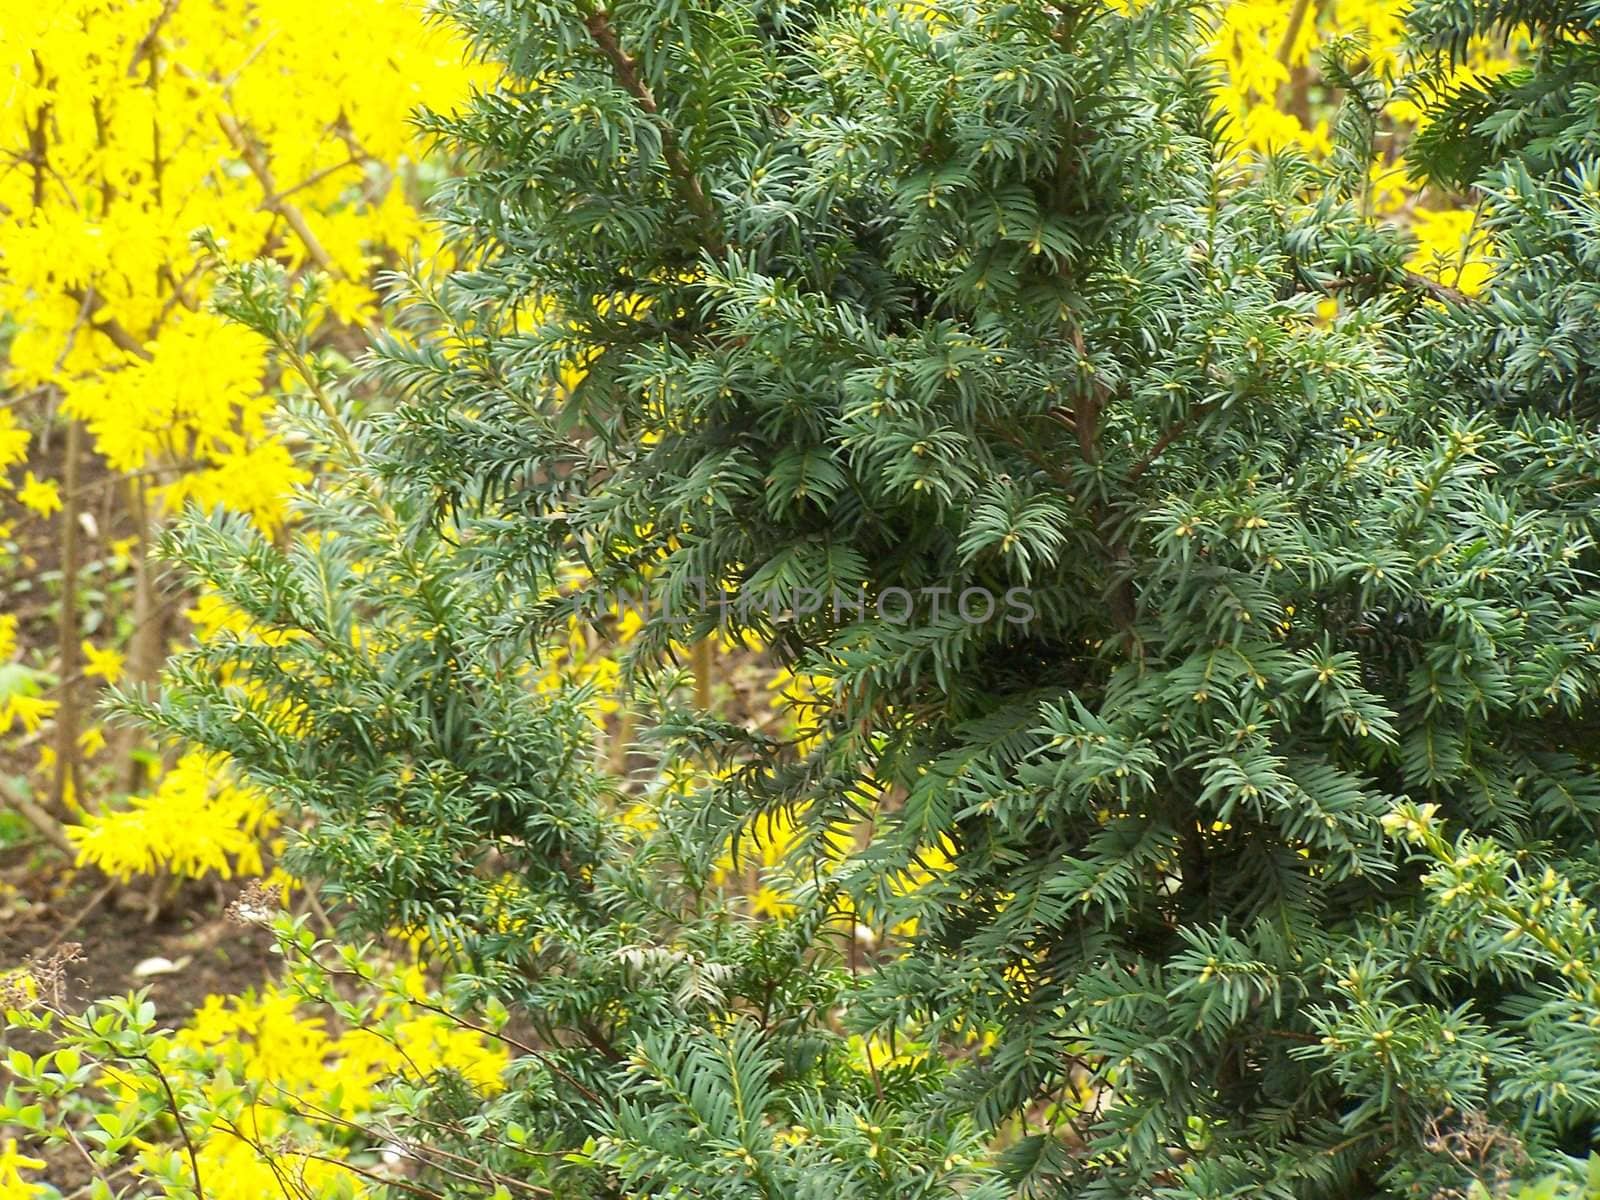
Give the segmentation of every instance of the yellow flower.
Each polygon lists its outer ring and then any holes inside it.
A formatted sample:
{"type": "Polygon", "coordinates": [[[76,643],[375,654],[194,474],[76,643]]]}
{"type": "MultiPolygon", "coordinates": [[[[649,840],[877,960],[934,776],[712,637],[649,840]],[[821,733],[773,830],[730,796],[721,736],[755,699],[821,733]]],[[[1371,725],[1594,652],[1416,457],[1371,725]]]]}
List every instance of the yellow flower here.
{"type": "Polygon", "coordinates": [[[12,411],[8,408],[0,408],[0,470],[4,470],[11,466],[24,460],[30,439],[28,432],[17,425],[12,411]]]}
{"type": "Polygon", "coordinates": [[[767,885],[761,885],[750,898],[751,910],[758,915],[779,919],[788,916],[796,910],[796,906],[779,891],[767,885]]]}
{"type": "Polygon", "coordinates": [[[0,708],[0,731],[9,730],[14,723],[20,723],[27,734],[37,732],[43,721],[49,719],[59,707],[59,702],[19,693],[11,694],[0,708]]]}
{"type": "Polygon", "coordinates": [[[92,814],[66,831],[78,848],[80,863],[92,863],[119,879],[164,870],[195,879],[214,872],[221,878],[262,874],[261,840],[278,822],[264,794],[253,788],[233,785],[222,756],[193,753],[185,755],[162,779],[151,794],[132,798],[127,809],[92,814]]]}
{"type": "Polygon", "coordinates": [[[35,1197],[42,1198],[47,1194],[43,1185],[29,1182],[22,1178],[20,1172],[42,1170],[46,1165],[43,1160],[23,1155],[18,1151],[16,1138],[8,1139],[0,1149],[0,1198],[7,1200],[31,1200],[35,1197]]]}
{"type": "Polygon", "coordinates": [[[40,516],[45,518],[62,509],[58,486],[52,481],[40,481],[31,470],[26,472],[24,482],[17,492],[17,499],[26,507],[40,516]]]}
{"type": "Polygon", "coordinates": [[[371,292],[366,287],[344,280],[335,280],[328,287],[326,298],[330,312],[341,322],[350,325],[362,325],[373,319],[375,308],[371,292]]]}
{"type": "Polygon", "coordinates": [[[15,655],[17,648],[16,636],[17,630],[17,617],[10,615],[0,615],[0,662],[7,661],[15,655]]]}
{"type": "Polygon", "coordinates": [[[133,553],[141,540],[136,534],[128,537],[111,540],[108,545],[108,554],[114,561],[117,570],[125,570],[132,561],[133,553]]]}
{"type": "Polygon", "coordinates": [[[124,660],[122,655],[112,648],[99,649],[86,639],[81,644],[85,664],[83,673],[87,676],[103,678],[108,684],[115,684],[123,673],[124,660]]]}

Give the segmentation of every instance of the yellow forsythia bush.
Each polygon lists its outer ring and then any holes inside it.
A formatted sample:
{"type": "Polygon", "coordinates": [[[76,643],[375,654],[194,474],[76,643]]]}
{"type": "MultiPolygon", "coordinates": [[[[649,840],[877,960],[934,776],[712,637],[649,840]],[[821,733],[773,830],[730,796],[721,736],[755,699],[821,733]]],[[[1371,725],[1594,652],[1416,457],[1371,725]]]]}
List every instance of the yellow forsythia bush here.
{"type": "MultiPolygon", "coordinates": [[[[150,472],[155,499],[228,503],[270,522],[296,470],[262,425],[264,352],[253,335],[205,311],[207,279],[192,235],[205,228],[242,255],[272,254],[293,266],[312,264],[334,276],[329,306],[337,319],[358,324],[372,317],[371,270],[386,256],[405,253],[426,234],[418,213],[408,115],[420,104],[450,105],[472,76],[460,50],[424,21],[420,5],[369,0],[213,0],[197,5],[165,0],[86,0],[45,4],[8,0],[0,5],[0,138],[12,167],[0,176],[0,309],[19,325],[5,363],[7,392],[56,391],[64,412],[90,425],[94,448],[119,473],[150,472]]],[[[28,442],[9,407],[0,419],[0,466],[21,463],[28,442]]]]}
{"type": "MultiPolygon", "coordinates": [[[[266,256],[327,275],[323,338],[352,348],[374,316],[373,272],[430,246],[421,212],[429,168],[418,156],[408,119],[420,104],[449,108],[480,71],[413,0],[0,0],[0,572],[8,541],[21,547],[12,570],[29,575],[60,565],[60,595],[36,597],[38,620],[0,620],[0,731],[35,754],[35,781],[50,789],[57,814],[83,816],[80,800],[143,786],[126,738],[109,745],[90,720],[97,681],[151,679],[177,626],[176,597],[164,597],[142,551],[162,517],[190,502],[242,511],[270,530],[282,526],[284,494],[305,476],[272,424],[271,359],[262,338],[209,312],[208,252],[194,238],[203,229],[236,258],[266,256]],[[101,610],[89,611],[85,593],[92,578],[101,610]]],[[[145,867],[191,872],[225,859],[248,870],[252,855],[146,842],[137,858],[145,867]]],[[[186,760],[179,775],[135,806],[146,813],[194,793],[196,762],[186,760]]],[[[243,805],[236,833],[248,838],[263,818],[243,805]]]]}

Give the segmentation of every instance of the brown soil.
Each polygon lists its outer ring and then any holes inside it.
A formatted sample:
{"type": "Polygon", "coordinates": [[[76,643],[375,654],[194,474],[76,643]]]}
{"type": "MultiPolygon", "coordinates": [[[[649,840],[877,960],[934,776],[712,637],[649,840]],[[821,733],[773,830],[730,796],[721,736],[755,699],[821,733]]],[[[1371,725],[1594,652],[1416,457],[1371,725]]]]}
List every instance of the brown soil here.
{"type": "Polygon", "coordinates": [[[78,871],[67,875],[27,869],[0,906],[0,967],[16,965],[68,943],[80,943],[82,957],[67,970],[63,1001],[77,1008],[95,999],[148,988],[162,1021],[181,1020],[212,993],[239,993],[262,982],[276,961],[267,951],[272,939],[266,931],[229,922],[222,913],[237,887],[187,882],[151,910],[148,881],[106,889],[107,880],[96,872],[78,871]],[[159,956],[182,966],[177,971],[140,977],[134,970],[141,963],[159,956]]]}
{"type": "MultiPolygon", "coordinates": [[[[65,968],[58,1001],[68,1010],[79,1011],[97,999],[145,990],[157,1006],[158,1021],[171,1027],[183,1021],[212,994],[240,993],[259,986],[275,973],[278,960],[267,952],[272,940],[268,932],[228,921],[222,912],[238,886],[186,883],[151,911],[148,881],[112,886],[96,871],[69,871],[58,861],[46,861],[36,849],[15,846],[0,859],[0,970],[47,957],[76,942],[81,956],[65,968]],[[179,970],[140,977],[134,968],[155,956],[169,959],[179,970]]],[[[4,1137],[17,1136],[22,1153],[45,1159],[43,1178],[67,1195],[89,1182],[85,1166],[71,1149],[34,1146],[24,1131],[0,1129],[4,1137]]],[[[0,1060],[7,1049],[19,1048],[36,1054],[46,1048],[36,1037],[23,1038],[0,1031],[0,1060]]]]}

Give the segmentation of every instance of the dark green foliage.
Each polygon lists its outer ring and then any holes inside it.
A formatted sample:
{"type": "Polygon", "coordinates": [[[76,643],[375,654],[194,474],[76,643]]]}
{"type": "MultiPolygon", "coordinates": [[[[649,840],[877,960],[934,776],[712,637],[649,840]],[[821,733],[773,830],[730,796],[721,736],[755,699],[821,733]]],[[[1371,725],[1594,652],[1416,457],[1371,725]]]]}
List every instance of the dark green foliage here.
{"type": "MultiPolygon", "coordinates": [[[[1527,880],[1552,874],[1585,922],[1598,885],[1596,443],[1592,394],[1596,173],[1582,129],[1468,119],[1458,97],[1431,145],[1443,180],[1499,162],[1488,186],[1503,278],[1482,302],[1441,304],[1402,271],[1403,242],[1358,215],[1377,91],[1356,77],[1345,155],[1327,172],[1291,158],[1246,171],[1218,148],[1189,12],[1163,0],[1123,14],[1098,5],[808,5],[575,2],[442,5],[507,72],[462,114],[426,122],[467,162],[446,212],[473,269],[396,285],[411,328],[381,347],[375,376],[399,402],[370,449],[396,510],[354,519],[347,494],[316,517],[341,536],[285,559],[197,530],[177,550],[269,625],[330,611],[311,641],[236,661],[330,722],[309,748],[254,741],[219,720],[235,694],[210,682],[223,657],[191,659],[158,721],[228,752],[339,833],[306,857],[372,913],[390,893],[417,898],[406,919],[456,922],[489,989],[540,1016],[602,1101],[585,1107],[546,1077],[523,1100],[552,1139],[586,1128],[601,1140],[565,1196],[1400,1196],[1542,1172],[1588,1147],[1600,1097],[1596,994],[1562,993],[1575,1022],[1551,1018],[1563,966],[1507,913],[1432,883],[1403,819],[1493,850],[1527,880]],[[649,686],[680,645],[715,631],[760,634],[794,670],[831,680],[830,701],[798,747],[683,713],[663,722],[684,752],[733,768],[640,841],[597,817],[565,704],[527,699],[516,668],[586,598],[553,596],[548,572],[560,560],[584,563],[597,593],[644,593],[654,605],[632,665],[649,686]],[[726,919],[703,879],[725,836],[782,812],[801,824],[799,915],[775,927],[726,919]],[[916,927],[870,974],[809,973],[841,894],[880,929],[916,927]],[[862,1090],[825,1013],[854,1030],[940,1045],[939,1065],[862,1090]],[[477,929],[488,900],[434,875],[492,852],[532,897],[512,933],[477,929]],[[341,603],[393,629],[396,648],[376,679],[339,680],[341,603]],[[419,838],[415,881],[373,871],[383,836],[419,838]],[[1487,1164],[1446,1152],[1470,1125],[1516,1151],[1487,1164]],[[841,858],[839,831],[861,823],[872,837],[841,858]],[[869,1126],[895,1145],[893,1157],[849,1133],[869,1126]],[[907,874],[949,856],[918,889],[907,874]]],[[[1426,8],[1419,28],[1444,47],[1520,14],[1445,11],[1426,8]]],[[[1525,86],[1564,76],[1588,51],[1550,49],[1525,86]]],[[[1527,90],[1480,102],[1556,110],[1527,90]]],[[[1552,36],[1587,17],[1542,13],[1552,36]]]]}
{"type": "MultiPolygon", "coordinates": [[[[752,920],[745,900],[722,895],[710,880],[725,845],[663,775],[624,798],[595,769],[589,697],[582,689],[539,690],[537,656],[498,633],[505,613],[539,613],[553,567],[496,572],[498,515],[435,525],[423,489],[385,485],[377,467],[396,446],[381,430],[340,416],[349,379],[305,350],[308,296],[283,297],[283,272],[257,264],[228,274],[219,306],[269,336],[301,378],[294,415],[323,471],[296,507],[301,531],[288,550],[271,544],[246,521],[221,515],[184,522],[161,549],[238,616],[237,623],[170,661],[159,700],[123,694],[120,710],[182,740],[216,748],[299,819],[286,862],[335,901],[348,933],[421,935],[425,961],[449,974],[451,1004],[515,1017],[517,1055],[504,1093],[486,1099],[447,1071],[404,1081],[395,1092],[405,1138],[432,1147],[453,1170],[417,1167],[428,1195],[483,1197],[498,1178],[523,1179],[533,1195],[624,1197],[635,1179],[691,1167],[701,1196],[1000,1198],[999,1176],[983,1161],[984,1133],[968,1119],[929,1110],[945,1066],[927,1054],[883,1072],[865,1071],[832,1016],[852,989],[825,904],[781,923],[752,920]],[[649,821],[618,820],[626,805],[644,801],[649,821]]],[[[323,947],[301,929],[288,942],[300,986],[335,1004],[358,959],[333,976],[310,965],[323,947]]]]}
{"type": "Polygon", "coordinates": [[[1477,185],[1490,167],[1516,158],[1538,174],[1551,174],[1594,159],[1600,151],[1600,52],[1592,39],[1600,20],[1600,8],[1582,3],[1524,3],[1517,0],[1425,0],[1410,11],[1411,32],[1426,65],[1412,80],[1411,87],[1431,102],[1430,122],[1416,140],[1412,155],[1430,180],[1463,189],[1477,185]],[[1450,84],[1449,69],[1465,57],[1469,41],[1476,36],[1533,42],[1525,64],[1497,78],[1450,84]]]}
{"type": "Polygon", "coordinates": [[[1478,189],[1483,227],[1496,254],[1497,281],[1487,302],[1437,316],[1419,355],[1433,379],[1446,378],[1453,393],[1470,396],[1475,404],[1539,408],[1593,424],[1600,412],[1595,380],[1600,311],[1597,226],[1600,218],[1600,52],[1594,40],[1597,11],[1583,4],[1428,3],[1419,5],[1412,16],[1420,46],[1431,53],[1412,88],[1434,99],[1434,119],[1411,150],[1417,174],[1441,186],[1478,189]],[[1520,28],[1536,40],[1525,66],[1497,79],[1451,89],[1439,85],[1472,35],[1510,34],[1520,28]]]}

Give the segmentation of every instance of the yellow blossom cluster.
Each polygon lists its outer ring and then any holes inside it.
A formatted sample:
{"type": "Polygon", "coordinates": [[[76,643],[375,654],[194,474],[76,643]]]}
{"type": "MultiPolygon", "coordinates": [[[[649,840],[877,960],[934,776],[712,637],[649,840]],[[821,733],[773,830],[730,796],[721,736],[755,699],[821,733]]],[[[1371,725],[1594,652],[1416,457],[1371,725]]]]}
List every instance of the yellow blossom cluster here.
{"type": "Polygon", "coordinates": [[[213,873],[221,879],[262,874],[262,840],[278,823],[269,801],[259,790],[230,782],[225,764],[213,755],[190,753],[183,756],[149,794],[132,798],[127,808],[88,815],[81,824],[68,827],[67,835],[77,847],[80,864],[92,864],[116,879],[165,872],[194,879],[213,873]]]}
{"type": "MultiPolygon", "coordinates": [[[[262,424],[263,349],[252,336],[204,312],[207,283],[194,233],[204,228],[245,257],[267,252],[294,267],[311,264],[334,276],[329,308],[341,322],[361,323],[371,317],[370,271],[387,256],[404,255],[426,234],[416,208],[416,156],[407,119],[418,104],[448,105],[464,92],[471,74],[458,48],[412,4],[368,0],[207,0],[70,0],[45,5],[6,0],[0,6],[0,139],[11,165],[0,177],[0,309],[20,326],[8,355],[6,385],[13,395],[57,388],[65,412],[83,419],[112,470],[152,472],[161,489],[183,478],[180,498],[225,501],[270,521],[296,470],[262,424]]],[[[0,420],[0,469],[21,460],[26,440],[9,405],[0,420]]]]}
{"type": "MultiPolygon", "coordinates": [[[[0,730],[37,747],[39,776],[53,775],[59,815],[135,776],[127,739],[117,741],[98,781],[79,762],[108,747],[86,722],[96,681],[150,681],[175,617],[141,551],[163,517],[190,503],[248,513],[268,532],[282,529],[287,493],[307,476],[273,426],[273,360],[263,339],[209,311],[216,247],[231,258],[274,257],[292,271],[315,269],[327,278],[318,337],[331,346],[352,348],[375,316],[374,271],[436,249],[421,211],[435,167],[420,156],[410,119],[421,105],[449,109],[487,72],[417,0],[0,0],[0,326],[0,537],[23,547],[14,568],[30,574],[60,564],[61,594],[34,593],[39,607],[66,605],[65,619],[0,627],[0,730]],[[109,637],[81,638],[90,625],[79,594],[90,574],[138,581],[119,590],[133,611],[95,613],[109,637]],[[119,637],[147,643],[122,662],[119,637]]],[[[151,821],[169,798],[184,815],[197,795],[190,763],[172,787],[155,791],[117,826],[151,821]]],[[[188,860],[250,867],[257,859],[215,842],[188,860]]],[[[169,852],[142,859],[172,867],[183,855],[169,852]]],[[[137,869],[132,851],[109,869],[137,869]]]]}

